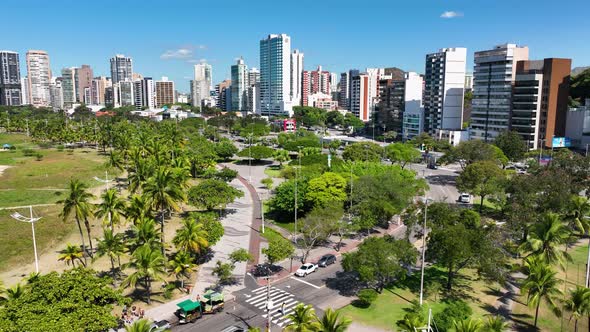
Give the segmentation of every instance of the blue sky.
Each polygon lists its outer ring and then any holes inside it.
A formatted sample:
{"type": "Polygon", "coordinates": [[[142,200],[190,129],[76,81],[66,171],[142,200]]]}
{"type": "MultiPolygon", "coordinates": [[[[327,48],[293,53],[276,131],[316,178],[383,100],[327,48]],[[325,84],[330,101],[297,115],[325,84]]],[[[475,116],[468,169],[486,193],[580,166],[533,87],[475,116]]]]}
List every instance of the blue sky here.
{"type": "Polygon", "coordinates": [[[215,83],[229,77],[230,67],[241,55],[249,67],[258,67],[258,41],[270,33],[288,33],[292,38],[292,47],[304,52],[306,70],[322,65],[325,70],[339,72],[352,68],[396,66],[408,71],[424,72],[424,55],[444,47],[468,47],[468,71],[472,71],[473,51],[492,48],[496,44],[510,42],[529,46],[531,58],[568,57],[573,59],[573,66],[590,65],[590,0],[554,1],[539,0],[445,1],[441,0],[387,1],[333,1],[329,0],[269,1],[220,1],[130,0],[66,1],[60,0],[34,1],[8,1],[2,4],[4,30],[0,35],[0,49],[17,50],[21,55],[21,68],[25,71],[24,55],[29,48],[49,51],[51,64],[56,76],[61,68],[90,64],[98,75],[109,75],[109,58],[116,54],[124,54],[134,58],[134,71],[155,78],[167,76],[176,82],[178,91],[187,91],[195,62],[205,59],[213,66],[215,83]]]}

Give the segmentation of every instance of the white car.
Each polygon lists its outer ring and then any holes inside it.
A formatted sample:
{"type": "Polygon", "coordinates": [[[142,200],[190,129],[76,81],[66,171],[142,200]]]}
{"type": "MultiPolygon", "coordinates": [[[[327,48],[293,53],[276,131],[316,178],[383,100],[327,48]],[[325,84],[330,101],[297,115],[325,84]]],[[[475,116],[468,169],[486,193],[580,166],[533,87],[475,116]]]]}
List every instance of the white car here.
{"type": "Polygon", "coordinates": [[[295,273],[295,275],[300,277],[304,277],[309,274],[316,271],[317,269],[317,265],[310,263],[305,263],[307,264],[303,264],[295,273]]]}
{"type": "Polygon", "coordinates": [[[460,203],[464,203],[469,204],[471,201],[471,195],[467,193],[461,193],[459,197],[459,201],[460,203]]]}

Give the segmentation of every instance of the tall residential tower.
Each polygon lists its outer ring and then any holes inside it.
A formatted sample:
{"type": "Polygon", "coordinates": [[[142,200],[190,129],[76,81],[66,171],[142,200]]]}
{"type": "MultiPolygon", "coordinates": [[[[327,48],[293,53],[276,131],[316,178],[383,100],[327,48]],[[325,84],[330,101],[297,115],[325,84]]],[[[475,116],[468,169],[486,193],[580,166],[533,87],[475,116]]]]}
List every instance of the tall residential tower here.
{"type": "Polygon", "coordinates": [[[20,71],[19,55],[17,52],[7,51],[0,51],[0,105],[6,105],[13,106],[22,104],[22,97],[20,71]]]}
{"type": "Polygon", "coordinates": [[[272,34],[260,41],[260,108],[262,115],[291,115],[292,111],[291,88],[291,40],[289,36],[285,34],[272,34]]]}
{"type": "Polygon", "coordinates": [[[50,106],[50,93],[51,73],[49,57],[47,51],[37,50],[29,50],[26,55],[27,64],[28,86],[28,93],[29,95],[27,99],[30,104],[36,107],[45,106],[50,106]]]}

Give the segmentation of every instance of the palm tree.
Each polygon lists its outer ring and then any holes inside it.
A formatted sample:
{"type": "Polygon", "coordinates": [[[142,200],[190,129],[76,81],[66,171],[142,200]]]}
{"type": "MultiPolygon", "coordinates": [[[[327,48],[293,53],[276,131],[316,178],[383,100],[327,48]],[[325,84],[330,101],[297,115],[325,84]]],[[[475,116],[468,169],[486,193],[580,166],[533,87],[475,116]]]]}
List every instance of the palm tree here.
{"type": "Polygon", "coordinates": [[[194,264],[190,255],[185,251],[178,251],[174,256],[172,260],[170,260],[168,264],[170,268],[170,273],[175,275],[177,279],[181,280],[181,288],[184,288],[184,278],[189,278],[192,272],[196,265],[194,264]]]}
{"type": "Polygon", "coordinates": [[[569,293],[569,298],[565,302],[565,309],[571,312],[570,320],[573,318],[575,322],[575,332],[579,331],[578,330],[578,320],[584,316],[588,315],[590,312],[590,289],[585,287],[578,286],[577,285],[575,289],[571,289],[569,293]]]}
{"type": "Polygon", "coordinates": [[[173,240],[174,245],[180,250],[190,252],[197,254],[201,252],[205,248],[208,246],[207,235],[207,231],[203,229],[203,223],[198,223],[193,219],[184,219],[182,227],[176,231],[176,234],[173,240]]]}
{"type": "Polygon", "coordinates": [[[482,326],[481,321],[469,318],[461,321],[454,321],[454,331],[457,332],[477,332],[482,330],[482,326]]]}
{"type": "Polygon", "coordinates": [[[160,244],[158,240],[159,240],[159,232],[156,228],[156,223],[153,219],[149,218],[143,218],[138,221],[132,228],[133,237],[132,244],[135,252],[135,249],[145,245],[148,245],[153,248],[159,248],[160,244]]]}
{"type": "Polygon", "coordinates": [[[6,298],[4,296],[5,292],[6,294],[6,289],[2,280],[0,280],[0,305],[6,298]]]}
{"type": "Polygon", "coordinates": [[[148,245],[143,245],[143,246],[134,251],[132,255],[132,260],[124,267],[136,270],[128,276],[123,282],[123,286],[126,287],[130,285],[134,287],[139,283],[143,283],[147,293],[147,303],[151,304],[151,282],[157,280],[162,280],[162,276],[166,273],[165,268],[165,259],[161,252],[148,245]]]}
{"type": "Polygon", "coordinates": [[[126,215],[127,219],[132,221],[135,225],[139,219],[141,220],[147,217],[151,217],[149,203],[146,197],[142,195],[133,195],[127,208],[126,215]]]}
{"type": "Polygon", "coordinates": [[[508,330],[508,324],[501,316],[497,315],[493,316],[488,317],[487,321],[484,322],[483,327],[483,331],[488,332],[503,332],[508,330]]]}
{"type": "Polygon", "coordinates": [[[25,287],[19,283],[12,287],[7,289],[6,292],[7,296],[7,300],[10,301],[15,300],[19,298],[23,295],[25,291],[25,287]]]}
{"type": "Polygon", "coordinates": [[[569,255],[561,250],[561,246],[567,243],[570,237],[570,231],[565,223],[561,221],[559,215],[552,213],[548,213],[542,216],[541,221],[532,225],[529,231],[527,239],[519,248],[522,252],[527,252],[531,255],[537,255],[548,264],[553,264],[558,263],[563,267],[565,260],[571,260],[569,255]]]}
{"type": "Polygon", "coordinates": [[[109,189],[105,191],[101,197],[102,199],[102,203],[98,204],[95,214],[98,218],[103,218],[103,225],[107,224],[110,225],[110,229],[113,230],[113,225],[119,223],[121,219],[121,216],[125,216],[126,206],[125,201],[118,196],[116,189],[109,189]]]}
{"type": "Polygon", "coordinates": [[[409,332],[418,330],[425,325],[423,317],[421,315],[411,314],[406,314],[403,319],[403,320],[397,322],[397,327],[401,329],[401,331],[407,331],[409,332]]]}
{"type": "Polygon", "coordinates": [[[110,260],[112,269],[110,270],[115,271],[114,261],[116,257],[119,267],[121,267],[120,261],[120,257],[125,253],[126,247],[124,239],[122,233],[115,234],[112,229],[103,229],[103,240],[98,240],[97,251],[97,257],[108,256],[110,260]]]}
{"type": "Polygon", "coordinates": [[[311,305],[304,305],[301,303],[295,307],[293,312],[286,317],[290,320],[290,323],[285,327],[284,331],[293,332],[303,332],[316,331],[318,328],[317,322],[317,318],[314,310],[311,305]]]}
{"type": "Polygon", "coordinates": [[[180,209],[178,202],[185,201],[186,199],[185,195],[180,186],[175,180],[173,173],[167,167],[159,167],[155,172],[154,176],[150,177],[143,187],[143,191],[149,199],[152,207],[155,211],[158,211],[161,219],[161,233],[162,253],[164,253],[164,212],[171,209],[178,212],[180,209]]]}
{"type": "Polygon", "coordinates": [[[41,276],[42,275],[38,272],[32,272],[26,277],[26,281],[28,285],[32,284],[38,281],[41,276]]]}
{"type": "Polygon", "coordinates": [[[555,273],[548,264],[537,261],[535,264],[528,267],[529,273],[527,277],[524,281],[521,287],[521,292],[527,294],[527,305],[535,308],[535,315],[534,326],[537,327],[538,314],[541,301],[544,300],[556,314],[559,314],[559,309],[556,302],[561,292],[558,288],[559,282],[555,273]]]}
{"type": "MultiPolygon", "coordinates": [[[[81,236],[83,252],[86,252],[86,248],[83,234],[80,222],[83,220],[87,228],[90,245],[90,251],[92,252],[93,248],[90,236],[90,228],[87,222],[88,217],[92,215],[92,204],[89,202],[94,196],[86,191],[87,185],[77,179],[71,179],[69,186],[70,191],[68,195],[65,199],[58,202],[59,204],[63,204],[63,208],[60,214],[64,221],[74,212],[74,216],[81,236]]],[[[90,253],[91,257],[92,253],[90,253]]]]}
{"type": "Polygon", "coordinates": [[[130,325],[125,326],[125,331],[128,332],[162,332],[167,331],[166,329],[162,328],[156,328],[152,329],[152,322],[146,319],[140,319],[135,321],[130,325]]]}
{"type": "Polygon", "coordinates": [[[120,152],[112,150],[111,152],[110,150],[109,156],[106,162],[105,161],[105,166],[109,168],[123,170],[124,166],[124,163],[123,154],[120,152]]]}
{"type": "Polygon", "coordinates": [[[345,332],[349,326],[352,322],[349,318],[341,317],[339,313],[334,311],[332,308],[328,308],[323,315],[322,319],[317,318],[321,332],[345,332]]]}
{"type": "Polygon", "coordinates": [[[73,245],[67,242],[66,248],[61,251],[58,257],[58,261],[64,261],[69,267],[70,263],[75,267],[75,263],[77,259],[85,268],[85,260],[83,260],[84,254],[80,247],[76,245],[73,245]]]}

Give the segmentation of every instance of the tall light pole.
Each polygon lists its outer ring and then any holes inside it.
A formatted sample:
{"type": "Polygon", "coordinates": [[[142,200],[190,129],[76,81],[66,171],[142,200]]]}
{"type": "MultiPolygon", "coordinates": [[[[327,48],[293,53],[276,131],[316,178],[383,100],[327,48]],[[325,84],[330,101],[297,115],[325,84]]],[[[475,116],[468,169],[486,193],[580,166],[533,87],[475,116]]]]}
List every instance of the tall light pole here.
{"type": "Polygon", "coordinates": [[[39,271],[38,255],[37,250],[34,223],[41,219],[41,217],[36,217],[38,218],[33,217],[33,215],[32,206],[29,206],[30,216],[31,217],[26,217],[17,212],[11,214],[11,217],[16,220],[23,222],[27,222],[31,224],[32,230],[33,243],[35,259],[35,272],[38,273],[39,271]]]}
{"type": "Polygon", "coordinates": [[[293,239],[295,242],[296,238],[297,230],[297,225],[298,195],[298,178],[299,168],[301,168],[301,146],[298,146],[298,154],[299,166],[296,170],[295,188],[295,192],[294,203],[295,203],[294,210],[294,234],[293,239]]]}
{"type": "Polygon", "coordinates": [[[253,182],[252,181],[251,176],[251,162],[252,158],[251,156],[252,138],[252,134],[250,134],[248,135],[249,141],[249,171],[248,169],[249,177],[249,183],[253,182]]]}
{"type": "MultiPolygon", "coordinates": [[[[423,303],[423,299],[424,277],[425,260],[426,240],[426,227],[427,215],[428,199],[425,193],[424,198],[424,218],[422,234],[422,239],[421,266],[421,270],[420,293],[420,297],[419,304],[422,305],[423,303]]],[[[425,173],[424,169],[423,171],[423,176],[426,181],[425,173]]]]}
{"type": "Polygon", "coordinates": [[[261,193],[260,201],[261,209],[261,217],[262,223],[261,227],[261,231],[264,235],[265,229],[265,225],[264,208],[264,198],[261,193]]]}
{"type": "Polygon", "coordinates": [[[270,298],[270,293],[271,283],[270,276],[269,276],[265,278],[267,279],[267,299],[266,303],[267,319],[267,327],[266,331],[269,332],[271,331],[271,319],[270,310],[271,310],[273,306],[273,302],[270,298]]]}

